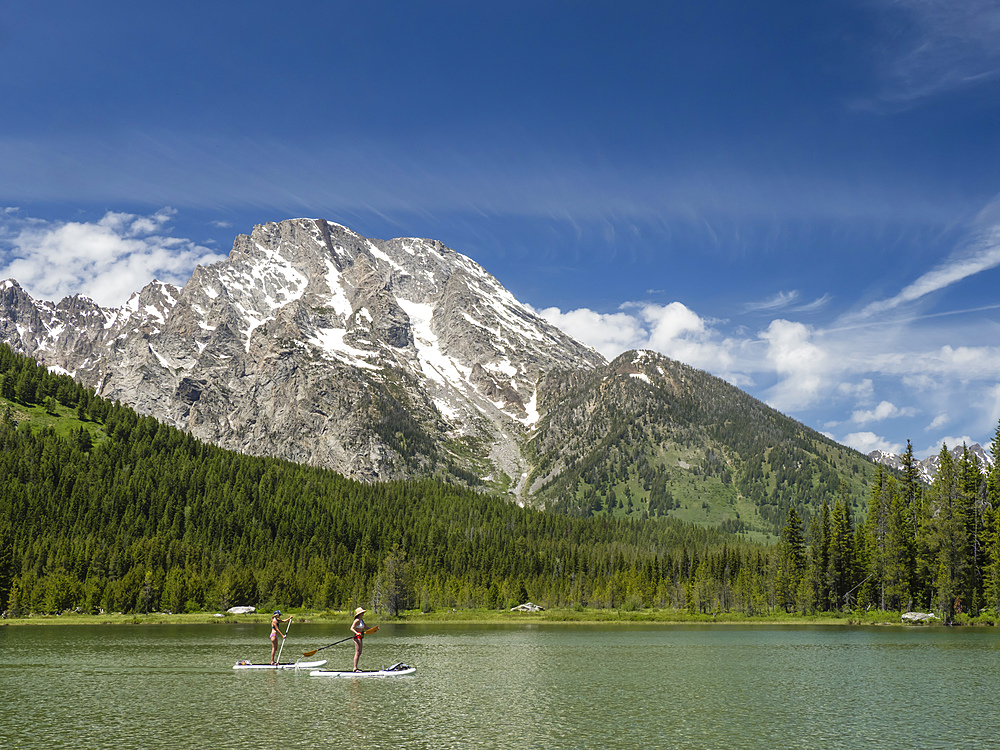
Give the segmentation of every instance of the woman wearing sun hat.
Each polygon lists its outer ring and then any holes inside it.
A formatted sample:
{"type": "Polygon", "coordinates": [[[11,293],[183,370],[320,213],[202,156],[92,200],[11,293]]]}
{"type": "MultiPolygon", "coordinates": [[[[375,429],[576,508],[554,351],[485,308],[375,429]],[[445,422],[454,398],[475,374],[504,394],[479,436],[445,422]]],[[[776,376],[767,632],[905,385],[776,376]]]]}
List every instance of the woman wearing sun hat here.
{"type": "Polygon", "coordinates": [[[358,662],[362,652],[364,632],[366,628],[363,617],[366,612],[365,608],[359,607],[355,611],[355,618],[351,626],[351,630],[354,634],[353,638],[355,647],[355,652],[353,664],[354,671],[360,671],[358,668],[358,662]]]}

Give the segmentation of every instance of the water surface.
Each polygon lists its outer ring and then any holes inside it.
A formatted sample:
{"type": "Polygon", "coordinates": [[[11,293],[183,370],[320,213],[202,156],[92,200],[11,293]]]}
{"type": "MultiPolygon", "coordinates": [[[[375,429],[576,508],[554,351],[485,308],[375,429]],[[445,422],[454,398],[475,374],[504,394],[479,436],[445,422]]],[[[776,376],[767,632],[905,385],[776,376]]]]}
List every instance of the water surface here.
{"type": "MultiPolygon", "coordinates": [[[[370,669],[402,661],[418,667],[415,676],[385,679],[316,679],[303,672],[233,671],[237,659],[268,660],[268,625],[226,624],[198,626],[46,626],[0,627],[0,742],[10,748],[275,748],[279,747],[444,748],[911,748],[998,747],[995,697],[1000,683],[1000,633],[992,629],[863,627],[484,625],[478,626],[385,624],[366,640],[361,666],[370,669]]],[[[292,624],[283,661],[343,637],[346,626],[292,624]]],[[[349,642],[322,651],[331,668],[350,669],[353,647],[349,642]]]]}

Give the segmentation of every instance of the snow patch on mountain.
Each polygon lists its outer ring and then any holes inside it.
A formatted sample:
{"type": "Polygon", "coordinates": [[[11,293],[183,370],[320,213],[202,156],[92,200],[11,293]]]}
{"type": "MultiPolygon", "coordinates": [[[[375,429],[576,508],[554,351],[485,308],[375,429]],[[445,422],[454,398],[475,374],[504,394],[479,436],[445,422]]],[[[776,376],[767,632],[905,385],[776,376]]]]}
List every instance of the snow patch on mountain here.
{"type": "Polygon", "coordinates": [[[153,280],[118,309],[104,309],[84,298],[68,298],[57,305],[31,300],[13,281],[0,283],[10,325],[2,329],[13,348],[58,367],[113,398],[227,448],[321,464],[362,480],[410,476],[454,463],[465,477],[471,471],[520,486],[527,462],[521,452],[527,430],[539,424],[539,379],[555,369],[590,369],[605,363],[602,357],[532,313],[476,262],[432,239],[368,239],[337,223],[308,218],[256,226],[250,235],[238,235],[227,259],[197,268],[182,289],[153,280]],[[468,440],[460,451],[449,443],[454,440],[468,440]]]}
{"type": "Polygon", "coordinates": [[[346,330],[337,328],[316,330],[314,335],[308,339],[309,343],[315,345],[325,357],[336,360],[348,365],[368,370],[377,371],[383,368],[368,361],[378,357],[377,352],[366,350],[358,349],[345,342],[346,330]]]}
{"type": "Polygon", "coordinates": [[[352,306],[344,291],[342,284],[342,275],[336,264],[331,259],[325,259],[326,271],[326,281],[330,291],[329,304],[332,309],[345,320],[351,316],[354,311],[352,306]]]}
{"type": "Polygon", "coordinates": [[[397,302],[409,317],[420,364],[421,370],[428,378],[442,384],[447,384],[464,389],[471,368],[463,368],[452,358],[442,352],[437,337],[432,330],[433,310],[431,304],[419,303],[399,298],[397,302]]]}
{"type": "MultiPolygon", "coordinates": [[[[980,463],[981,472],[986,475],[996,459],[977,442],[969,446],[957,446],[948,451],[955,461],[962,459],[963,449],[967,449],[980,463]]],[[[920,460],[915,459],[914,464],[919,480],[928,485],[932,483],[940,461],[940,454],[935,454],[920,460]]],[[[895,470],[903,471],[905,457],[902,453],[898,455],[879,450],[874,450],[867,454],[868,458],[875,463],[883,465],[895,470]]]]}

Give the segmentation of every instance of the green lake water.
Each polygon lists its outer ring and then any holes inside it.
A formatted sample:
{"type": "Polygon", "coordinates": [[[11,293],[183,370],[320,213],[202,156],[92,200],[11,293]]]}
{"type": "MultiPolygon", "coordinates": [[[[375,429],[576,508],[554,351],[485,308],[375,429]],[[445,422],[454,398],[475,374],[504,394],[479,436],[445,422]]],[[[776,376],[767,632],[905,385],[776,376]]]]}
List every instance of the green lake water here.
{"type": "MultiPolygon", "coordinates": [[[[234,671],[237,659],[268,660],[267,625],[224,624],[199,626],[0,626],[0,746],[7,748],[293,748],[297,747],[418,748],[901,748],[999,748],[1000,629],[871,627],[603,626],[481,626],[384,624],[366,640],[361,666],[370,669],[403,661],[418,668],[413,676],[384,679],[319,679],[302,672],[234,671]]],[[[293,624],[282,657],[284,661],[343,637],[347,626],[293,624]]],[[[350,642],[319,652],[330,659],[327,668],[349,669],[353,652],[350,642]]]]}

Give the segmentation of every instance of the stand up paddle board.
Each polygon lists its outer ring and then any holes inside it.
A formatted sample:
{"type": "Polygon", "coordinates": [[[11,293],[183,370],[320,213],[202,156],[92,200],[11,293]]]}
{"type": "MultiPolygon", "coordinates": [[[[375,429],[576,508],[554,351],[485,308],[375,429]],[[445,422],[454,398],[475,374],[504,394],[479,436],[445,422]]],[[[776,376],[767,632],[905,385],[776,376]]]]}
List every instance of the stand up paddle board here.
{"type": "Polygon", "coordinates": [[[235,664],[233,668],[238,670],[243,669],[279,670],[292,669],[296,670],[307,669],[314,669],[327,663],[327,660],[287,663],[282,663],[274,665],[270,664],[257,664],[247,661],[240,661],[235,664]]]}
{"type": "Polygon", "coordinates": [[[355,671],[347,670],[343,671],[331,670],[314,670],[310,672],[310,676],[317,677],[345,677],[349,678],[370,677],[394,677],[412,674],[417,670],[413,667],[403,663],[398,663],[391,666],[378,670],[365,670],[355,671]]]}

